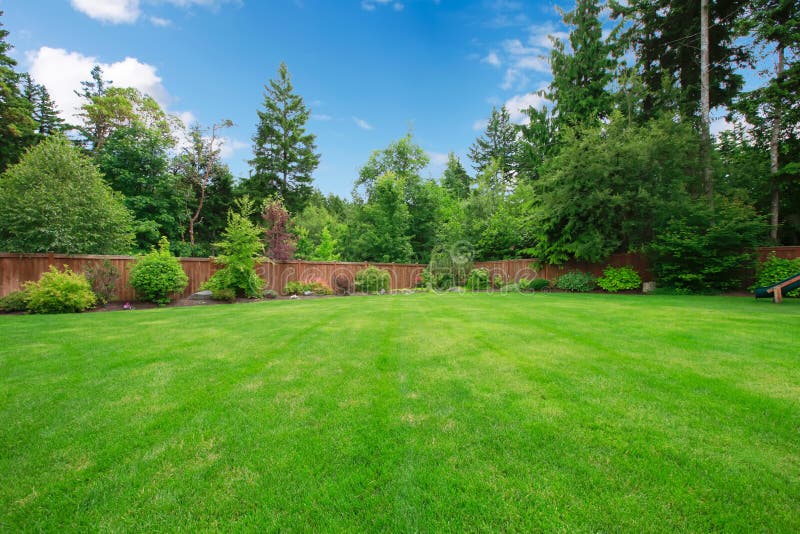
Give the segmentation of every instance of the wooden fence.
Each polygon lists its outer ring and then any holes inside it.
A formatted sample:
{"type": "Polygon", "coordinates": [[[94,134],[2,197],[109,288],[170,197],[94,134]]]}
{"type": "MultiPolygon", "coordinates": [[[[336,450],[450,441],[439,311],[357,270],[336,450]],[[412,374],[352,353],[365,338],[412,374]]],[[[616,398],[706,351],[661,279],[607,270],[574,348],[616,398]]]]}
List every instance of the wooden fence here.
{"type": "MultiPolygon", "coordinates": [[[[352,285],[356,272],[371,264],[390,271],[391,289],[414,288],[417,278],[427,266],[420,264],[407,264],[352,262],[321,262],[287,261],[261,264],[258,272],[266,283],[266,287],[280,293],[288,282],[299,280],[307,281],[318,279],[335,288],[337,279],[352,285]]],[[[129,256],[111,256],[89,255],[74,256],[58,254],[16,254],[0,253],[0,297],[21,288],[26,281],[35,281],[52,265],[60,268],[65,264],[78,273],[107,259],[120,271],[120,278],[117,284],[117,300],[135,300],[135,293],[128,283],[128,273],[136,258],[129,256]]],[[[603,264],[591,264],[579,262],[570,262],[563,266],[537,265],[534,259],[521,259],[481,262],[476,262],[475,266],[487,269],[493,276],[501,276],[508,281],[517,281],[522,278],[545,278],[551,281],[565,272],[577,269],[599,276],[606,265],[622,266],[629,265],[636,269],[646,282],[653,279],[646,260],[643,256],[635,254],[616,254],[603,264]]],[[[189,283],[183,296],[187,296],[199,290],[202,283],[209,279],[219,266],[210,258],[180,258],[181,264],[189,279],[189,283]]],[[[779,257],[790,258],[800,257],[800,247],[764,247],[757,250],[758,257],[763,260],[773,249],[779,257]]]]}

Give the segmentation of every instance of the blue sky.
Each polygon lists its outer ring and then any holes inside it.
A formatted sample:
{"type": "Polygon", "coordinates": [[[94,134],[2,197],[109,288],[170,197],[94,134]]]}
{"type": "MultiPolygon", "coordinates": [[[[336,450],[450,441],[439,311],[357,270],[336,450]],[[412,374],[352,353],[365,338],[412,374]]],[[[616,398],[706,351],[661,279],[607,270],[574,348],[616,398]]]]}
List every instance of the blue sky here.
{"type": "Polygon", "coordinates": [[[228,117],[238,125],[227,132],[224,157],[236,176],[247,176],[253,134],[266,81],[275,76],[281,60],[288,65],[296,89],[314,113],[308,129],[316,135],[322,161],[313,178],[320,190],[348,196],[354,179],[372,150],[382,148],[412,129],[417,141],[433,159],[425,174],[438,178],[449,150],[458,153],[467,167],[466,150],[480,132],[493,105],[506,105],[515,121],[521,121],[520,109],[545,103],[535,92],[545,86],[550,77],[547,61],[550,34],[565,37],[555,3],[493,0],[0,0],[0,8],[21,68],[45,85],[68,117],[77,103],[74,93],[96,62],[104,66],[108,78],[120,86],[131,85],[151,94],[169,111],[189,122],[196,119],[204,126],[228,117]]]}
{"type": "Polygon", "coordinates": [[[308,129],[316,134],[322,161],[315,175],[315,183],[322,191],[348,195],[355,177],[372,150],[382,148],[412,129],[418,143],[431,154],[432,163],[427,173],[438,177],[448,151],[464,156],[493,106],[509,102],[513,110],[541,100],[531,93],[548,80],[546,34],[561,30],[554,4],[546,2],[423,0],[236,0],[46,0],[16,1],[0,0],[0,8],[20,65],[51,90],[63,112],[75,106],[71,92],[80,80],[87,79],[92,63],[100,62],[116,85],[133,85],[151,93],[170,111],[206,125],[230,117],[238,126],[230,131],[225,156],[236,176],[246,176],[257,115],[266,81],[274,76],[282,59],[288,65],[295,87],[314,111],[308,129]]]}

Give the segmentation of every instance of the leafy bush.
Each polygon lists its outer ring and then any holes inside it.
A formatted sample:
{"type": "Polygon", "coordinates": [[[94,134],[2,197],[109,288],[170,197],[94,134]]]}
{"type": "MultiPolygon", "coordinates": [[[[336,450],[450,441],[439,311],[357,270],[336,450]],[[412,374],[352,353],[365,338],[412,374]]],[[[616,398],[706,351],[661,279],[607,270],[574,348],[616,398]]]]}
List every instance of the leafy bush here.
{"type": "Polygon", "coordinates": [[[501,293],[514,293],[523,291],[523,289],[521,285],[521,283],[512,283],[504,286],[500,288],[501,293]]]}
{"type": "Polygon", "coordinates": [[[85,276],[79,273],[75,273],[65,266],[63,273],[51,265],[49,271],[43,273],[38,282],[26,282],[25,287],[27,294],[27,310],[33,313],[68,313],[84,311],[95,305],[96,297],[92,290],[91,286],[85,276]]]}
{"type": "Polygon", "coordinates": [[[236,293],[233,289],[227,288],[217,288],[215,289],[211,289],[211,296],[212,300],[232,302],[236,299],[236,293]]]}
{"type": "Polygon", "coordinates": [[[213,290],[230,289],[237,295],[257,298],[261,296],[263,281],[256,271],[256,266],[266,260],[261,257],[263,250],[261,239],[261,229],[251,221],[250,217],[255,211],[253,202],[247,196],[236,201],[236,210],[229,210],[227,226],[223,234],[223,241],[214,244],[223,252],[214,261],[224,266],[203,284],[203,288],[213,290]]]}
{"type": "Polygon", "coordinates": [[[105,259],[99,264],[93,265],[85,270],[85,275],[91,286],[100,304],[105,304],[109,302],[114,295],[115,289],[120,276],[119,269],[112,264],[109,259],[105,259]]]}
{"type": "Polygon", "coordinates": [[[521,291],[540,291],[549,287],[551,283],[546,279],[540,278],[530,279],[526,279],[524,278],[519,280],[517,284],[521,291]]]}
{"type": "Polygon", "coordinates": [[[460,286],[465,284],[468,275],[473,268],[473,251],[460,243],[452,246],[442,246],[435,248],[432,252],[428,270],[435,276],[436,282],[436,287],[443,289],[454,286],[460,286]]]}
{"type": "Polygon", "coordinates": [[[416,287],[431,288],[435,287],[436,283],[436,277],[430,269],[426,268],[417,276],[416,283],[416,287]]]}
{"type": "Polygon", "coordinates": [[[474,291],[477,290],[485,290],[489,288],[490,282],[489,272],[486,269],[480,268],[471,270],[466,281],[466,289],[474,291]]]}
{"type": "Polygon", "coordinates": [[[139,296],[145,300],[161,304],[169,304],[171,296],[184,290],[188,282],[188,278],[177,258],[171,254],[167,237],[161,237],[158,249],[153,248],[151,252],[138,258],[130,271],[129,282],[139,296]]]}
{"type": "Polygon", "coordinates": [[[0,299],[0,311],[10,312],[23,311],[27,310],[29,296],[28,291],[24,290],[12,292],[0,299]]]}
{"type": "MultiPolygon", "coordinates": [[[[777,258],[773,250],[766,260],[759,264],[756,275],[756,287],[771,286],[785,279],[800,273],[800,258],[792,259],[777,258]]],[[[796,297],[800,295],[800,290],[793,290],[784,296],[796,297]]]]}
{"type": "Polygon", "coordinates": [[[572,271],[560,276],[555,283],[555,287],[566,291],[577,292],[591,292],[595,287],[595,279],[593,275],[589,273],[584,273],[580,271],[572,271]]]}
{"type": "Polygon", "coordinates": [[[493,288],[499,289],[503,287],[509,283],[505,274],[501,273],[495,273],[491,278],[491,283],[493,288]]]}
{"type": "Polygon", "coordinates": [[[358,291],[371,293],[383,290],[389,291],[390,285],[390,273],[386,270],[378,268],[374,266],[370,266],[357,272],[355,276],[355,287],[358,291]]]}
{"type": "Polygon", "coordinates": [[[627,266],[616,268],[612,266],[607,266],[603,272],[603,276],[597,279],[597,285],[606,291],[613,293],[622,290],[634,290],[641,287],[642,281],[638,273],[632,267],[627,266]]]}
{"type": "Polygon", "coordinates": [[[328,295],[333,294],[333,291],[328,284],[318,278],[310,281],[291,281],[287,283],[284,289],[284,294],[295,295],[301,295],[310,292],[316,295],[328,295]]]}
{"type": "Polygon", "coordinates": [[[263,298],[268,299],[273,299],[277,298],[278,294],[273,290],[271,289],[265,289],[262,293],[263,298]]]}
{"type": "Polygon", "coordinates": [[[762,218],[749,206],[719,198],[713,213],[704,201],[697,201],[685,208],[685,212],[676,214],[657,235],[647,248],[650,264],[660,286],[677,288],[695,292],[724,291],[741,287],[743,279],[748,275],[748,266],[754,266],[754,247],[766,232],[766,226],[762,218]]]}

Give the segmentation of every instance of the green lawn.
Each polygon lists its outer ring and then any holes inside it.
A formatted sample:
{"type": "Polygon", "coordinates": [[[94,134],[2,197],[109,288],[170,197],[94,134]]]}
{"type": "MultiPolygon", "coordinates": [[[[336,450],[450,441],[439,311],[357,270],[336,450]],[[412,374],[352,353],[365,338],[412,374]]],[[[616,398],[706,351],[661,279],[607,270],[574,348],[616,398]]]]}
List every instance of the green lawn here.
{"type": "Polygon", "coordinates": [[[781,305],[746,298],[585,295],[420,294],[309,300],[61,316],[1,316],[0,329],[0,530],[193,530],[500,531],[749,531],[792,532],[800,531],[800,301],[789,299],[781,305]]]}

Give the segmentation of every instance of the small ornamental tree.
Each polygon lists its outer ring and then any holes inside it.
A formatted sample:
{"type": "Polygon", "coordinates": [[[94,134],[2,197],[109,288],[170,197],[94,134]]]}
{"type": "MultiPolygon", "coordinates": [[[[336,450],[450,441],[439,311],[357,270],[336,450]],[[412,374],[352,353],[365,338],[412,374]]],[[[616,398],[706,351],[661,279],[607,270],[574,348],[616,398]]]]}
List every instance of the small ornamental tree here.
{"type": "Polygon", "coordinates": [[[256,271],[257,265],[262,262],[263,245],[261,241],[261,228],[252,222],[250,218],[255,211],[253,201],[246,196],[234,202],[236,209],[229,210],[227,227],[223,233],[223,240],[215,244],[223,253],[214,260],[225,267],[217,271],[202,287],[212,290],[212,294],[227,295],[233,292],[234,296],[240,295],[252,298],[260,297],[263,281],[256,271]]]}
{"type": "Polygon", "coordinates": [[[130,272],[129,282],[139,296],[145,300],[154,302],[158,304],[169,304],[172,295],[183,291],[188,283],[188,277],[183,270],[179,260],[171,254],[167,237],[161,237],[158,249],[153,248],[150,253],[139,257],[130,272]]]}
{"type": "Polygon", "coordinates": [[[262,218],[265,222],[265,238],[267,250],[267,254],[271,259],[279,261],[292,259],[296,248],[296,241],[294,236],[290,231],[291,221],[289,211],[284,207],[283,200],[279,197],[273,197],[266,200],[262,212],[262,218]]]}

